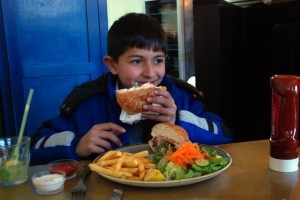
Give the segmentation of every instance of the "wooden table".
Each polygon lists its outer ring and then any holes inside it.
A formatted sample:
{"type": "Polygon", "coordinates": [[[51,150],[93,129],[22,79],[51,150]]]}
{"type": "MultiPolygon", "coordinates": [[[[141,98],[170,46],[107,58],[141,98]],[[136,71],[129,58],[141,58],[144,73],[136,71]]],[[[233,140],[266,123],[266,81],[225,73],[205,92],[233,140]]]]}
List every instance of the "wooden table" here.
{"type": "MultiPolygon", "coordinates": [[[[97,174],[93,172],[86,178],[86,183],[89,189],[86,199],[96,200],[108,200],[114,188],[120,188],[124,190],[123,200],[143,200],[168,199],[173,200],[219,199],[268,199],[272,200],[281,199],[300,199],[300,189],[299,172],[283,173],[277,172],[270,170],[268,165],[269,159],[269,144],[268,140],[255,141],[229,144],[217,146],[227,152],[232,157],[233,163],[225,172],[211,179],[195,184],[170,188],[143,188],[123,185],[112,182],[101,177],[97,174]]],[[[4,200],[26,199],[42,199],[44,200],[69,199],[69,189],[75,185],[78,179],[78,175],[77,178],[67,181],[63,192],[54,195],[44,196],[36,194],[33,188],[31,180],[29,180],[25,183],[14,187],[8,187],[0,186],[0,198],[4,200]]],[[[36,171],[46,167],[47,166],[31,166],[29,173],[30,177],[36,171]]],[[[81,161],[79,166],[83,165],[89,161],[81,161]]]]}

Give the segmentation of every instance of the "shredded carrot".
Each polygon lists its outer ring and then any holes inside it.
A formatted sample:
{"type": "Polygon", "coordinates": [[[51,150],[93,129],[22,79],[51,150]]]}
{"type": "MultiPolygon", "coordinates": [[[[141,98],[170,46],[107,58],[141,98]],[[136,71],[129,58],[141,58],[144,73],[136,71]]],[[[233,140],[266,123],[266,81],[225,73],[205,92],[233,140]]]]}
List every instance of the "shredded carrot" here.
{"type": "Polygon", "coordinates": [[[203,151],[202,151],[197,143],[185,142],[180,146],[180,147],[173,152],[169,152],[168,157],[167,155],[167,160],[173,162],[177,165],[179,165],[183,167],[185,169],[193,164],[194,164],[195,160],[200,159],[207,158],[208,155],[203,151]]]}

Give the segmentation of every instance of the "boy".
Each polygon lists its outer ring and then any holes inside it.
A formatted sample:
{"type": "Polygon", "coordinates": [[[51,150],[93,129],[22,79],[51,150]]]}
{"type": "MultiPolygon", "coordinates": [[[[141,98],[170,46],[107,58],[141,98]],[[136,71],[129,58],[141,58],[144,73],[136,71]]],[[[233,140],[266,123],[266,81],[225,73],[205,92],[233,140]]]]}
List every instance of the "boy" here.
{"type": "Polygon", "coordinates": [[[75,88],[63,104],[61,110],[61,115],[44,123],[38,130],[33,138],[31,150],[31,165],[47,163],[53,160],[65,158],[82,159],[98,155],[112,148],[133,144],[146,143],[150,137],[151,128],[156,123],[165,122],[181,126],[188,132],[191,141],[207,144],[219,144],[232,142],[231,133],[223,123],[222,119],[211,113],[205,112],[203,103],[187,90],[175,84],[165,73],[165,64],[167,52],[167,40],[166,35],[159,22],[144,14],[131,13],[122,17],[113,24],[108,33],[108,56],[104,56],[104,62],[110,72],[104,75],[95,81],[89,82],[75,88]],[[156,91],[155,96],[147,99],[148,103],[159,104],[160,106],[147,105],[143,107],[142,120],[132,125],[124,123],[119,120],[121,109],[117,103],[115,93],[117,89],[132,87],[135,83],[139,84],[150,83],[157,86],[162,85],[167,87],[167,91],[156,91]]]}

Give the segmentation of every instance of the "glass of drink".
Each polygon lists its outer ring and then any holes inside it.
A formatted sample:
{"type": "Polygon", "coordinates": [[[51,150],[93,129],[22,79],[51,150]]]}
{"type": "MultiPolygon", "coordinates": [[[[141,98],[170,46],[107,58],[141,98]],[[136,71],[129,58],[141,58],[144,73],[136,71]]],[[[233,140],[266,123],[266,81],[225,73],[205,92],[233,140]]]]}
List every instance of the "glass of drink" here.
{"type": "Polygon", "coordinates": [[[17,185],[23,183],[27,180],[28,176],[28,170],[30,159],[30,144],[31,138],[24,136],[18,145],[18,137],[12,137],[0,138],[0,184],[7,186],[12,186],[17,185]]]}

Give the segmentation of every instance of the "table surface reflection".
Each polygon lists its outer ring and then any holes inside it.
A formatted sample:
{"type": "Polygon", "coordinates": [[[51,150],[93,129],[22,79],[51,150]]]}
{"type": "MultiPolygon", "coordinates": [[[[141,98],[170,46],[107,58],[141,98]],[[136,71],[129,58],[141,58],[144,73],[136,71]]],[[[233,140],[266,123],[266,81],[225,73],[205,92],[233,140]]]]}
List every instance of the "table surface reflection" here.
{"type": "MultiPolygon", "coordinates": [[[[97,174],[93,172],[86,178],[85,182],[89,189],[85,199],[97,200],[108,199],[114,188],[120,188],[124,190],[123,200],[142,199],[142,200],[165,199],[179,200],[180,199],[190,200],[201,199],[268,199],[272,200],[281,199],[300,199],[300,192],[299,171],[286,173],[277,172],[270,170],[268,165],[269,159],[269,140],[258,140],[260,141],[242,142],[215,146],[225,151],[231,156],[233,161],[231,166],[223,173],[211,179],[191,185],[167,188],[145,188],[128,186],[112,182],[103,178],[97,174]]],[[[46,196],[36,194],[34,190],[30,178],[26,183],[12,187],[8,187],[0,186],[1,199],[44,199],[70,199],[69,191],[76,183],[79,177],[78,175],[74,179],[66,181],[65,187],[63,192],[57,194],[46,196]]],[[[31,177],[33,173],[39,170],[46,169],[45,165],[30,167],[29,176],[31,177]]],[[[83,165],[92,161],[80,161],[80,166],[77,174],[80,174],[83,165]]]]}

